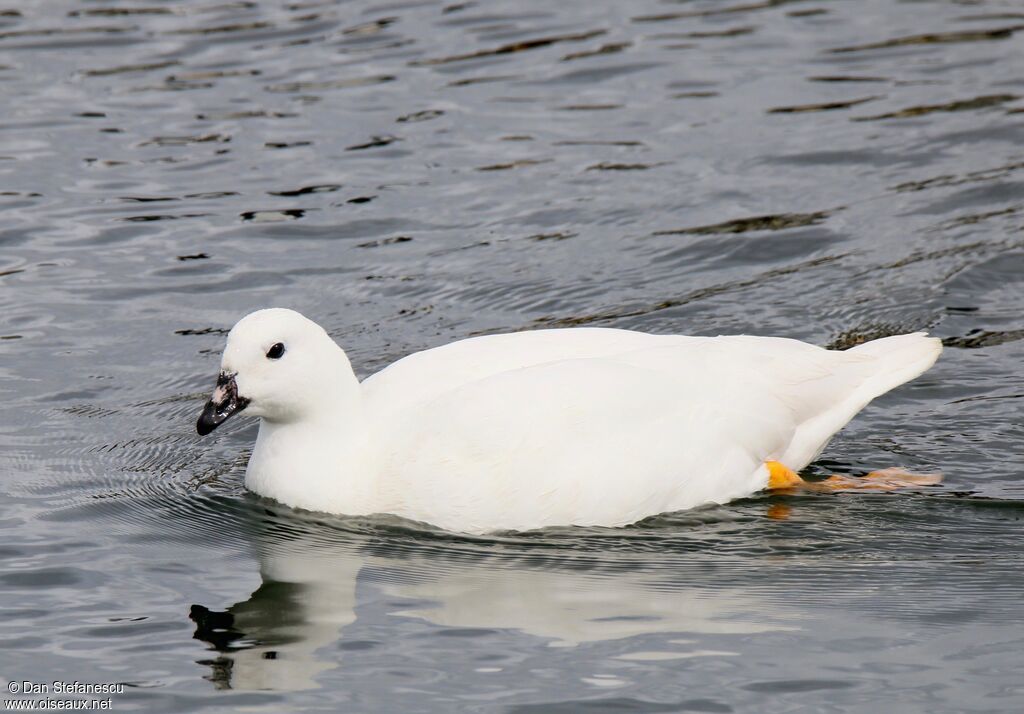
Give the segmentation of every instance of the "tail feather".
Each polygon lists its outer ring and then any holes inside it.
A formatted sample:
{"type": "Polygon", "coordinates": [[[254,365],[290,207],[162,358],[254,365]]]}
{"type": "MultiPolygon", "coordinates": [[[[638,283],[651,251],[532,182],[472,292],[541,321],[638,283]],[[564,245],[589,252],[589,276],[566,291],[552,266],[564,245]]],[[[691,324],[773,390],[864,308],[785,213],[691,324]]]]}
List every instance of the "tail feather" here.
{"type": "Polygon", "coordinates": [[[797,472],[817,457],[831,438],[874,398],[920,375],[934,364],[942,350],[941,341],[919,332],[874,340],[842,353],[846,360],[846,370],[836,373],[847,375],[852,387],[844,398],[799,426],[781,461],[797,472]]]}
{"type": "Polygon", "coordinates": [[[919,332],[877,339],[852,348],[849,353],[872,358],[877,362],[871,366],[872,373],[857,391],[858,396],[863,398],[863,405],[872,399],[900,385],[915,378],[930,368],[936,361],[942,350],[941,340],[928,336],[923,332],[919,332]]]}

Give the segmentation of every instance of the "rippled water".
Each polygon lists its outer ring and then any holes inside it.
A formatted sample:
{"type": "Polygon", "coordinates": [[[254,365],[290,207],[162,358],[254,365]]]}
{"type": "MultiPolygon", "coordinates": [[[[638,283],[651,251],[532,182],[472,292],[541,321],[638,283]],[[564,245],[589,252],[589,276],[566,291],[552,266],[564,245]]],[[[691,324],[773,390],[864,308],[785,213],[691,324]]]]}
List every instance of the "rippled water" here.
{"type": "Polygon", "coordinates": [[[859,1],[583,2],[87,2],[53,1],[0,5],[0,391],[2,672],[4,680],[126,682],[113,710],[178,711],[207,708],[279,711],[1008,712],[1024,710],[1022,370],[1024,341],[1024,11],[1018,2],[859,1]],[[274,304],[295,307],[327,326],[364,375],[409,352],[480,332],[590,323],[659,332],[780,334],[838,347],[888,333],[927,328],[948,344],[941,362],[923,378],[879,400],[843,432],[812,471],[854,473],[891,465],[945,472],[946,485],[920,494],[760,497],[616,530],[572,529],[497,538],[468,538],[418,530],[398,521],[303,516],[246,494],[240,480],[256,427],[241,421],[200,442],[192,425],[214,377],[225,330],[247,310],[274,304]]]}

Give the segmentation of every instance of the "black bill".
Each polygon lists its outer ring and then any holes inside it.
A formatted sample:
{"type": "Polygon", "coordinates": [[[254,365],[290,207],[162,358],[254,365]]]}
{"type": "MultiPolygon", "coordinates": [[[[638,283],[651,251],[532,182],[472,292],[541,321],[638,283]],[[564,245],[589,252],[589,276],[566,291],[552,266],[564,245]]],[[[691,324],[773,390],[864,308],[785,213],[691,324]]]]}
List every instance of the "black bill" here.
{"type": "Polygon", "coordinates": [[[239,396],[234,374],[220,372],[213,396],[206,404],[196,424],[196,428],[199,435],[204,436],[210,433],[231,416],[245,408],[250,400],[239,396]]]}

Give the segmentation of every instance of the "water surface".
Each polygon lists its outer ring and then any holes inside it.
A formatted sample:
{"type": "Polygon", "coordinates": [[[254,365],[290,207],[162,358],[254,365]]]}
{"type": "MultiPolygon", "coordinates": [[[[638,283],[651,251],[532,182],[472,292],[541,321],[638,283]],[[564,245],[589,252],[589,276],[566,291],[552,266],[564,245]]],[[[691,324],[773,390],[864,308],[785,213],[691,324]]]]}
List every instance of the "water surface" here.
{"type": "Polygon", "coordinates": [[[113,710],[228,710],[561,712],[1010,712],[1024,710],[1022,371],[1024,345],[1024,13],[1016,2],[700,2],[241,2],[111,3],[50,0],[0,8],[0,391],[2,671],[5,680],[127,682],[113,710]],[[855,474],[892,465],[946,474],[944,487],[906,495],[764,496],[616,530],[577,529],[470,539],[387,519],[345,519],[298,513],[247,495],[240,483],[256,427],[240,419],[202,441],[192,426],[213,381],[225,332],[241,314],[265,305],[293,306],[325,325],[364,376],[404,354],[477,333],[588,324],[686,334],[775,333],[837,348],[891,333],[928,329],[948,346],[927,376],[880,399],[849,426],[810,471],[855,474]]]}

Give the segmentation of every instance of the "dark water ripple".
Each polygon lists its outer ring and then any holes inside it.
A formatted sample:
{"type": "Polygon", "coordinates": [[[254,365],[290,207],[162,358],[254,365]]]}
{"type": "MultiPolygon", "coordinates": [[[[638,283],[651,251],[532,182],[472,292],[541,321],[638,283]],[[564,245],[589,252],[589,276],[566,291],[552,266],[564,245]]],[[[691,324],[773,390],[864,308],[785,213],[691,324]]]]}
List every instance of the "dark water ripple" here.
{"type": "Polygon", "coordinates": [[[1021,524],[1024,499],[1021,365],[1024,361],[1024,14],[1007,2],[602,2],[557,4],[495,2],[89,3],[55,0],[0,11],[0,382],[6,403],[0,423],[3,676],[129,683],[114,709],[156,711],[253,708],[338,711],[1016,711],[1024,708],[1021,524]],[[899,331],[926,329],[943,338],[947,352],[929,375],[881,399],[845,430],[811,472],[856,474],[891,465],[946,474],[943,487],[899,495],[757,497],[726,506],[658,517],[626,529],[566,529],[469,539],[391,518],[349,519],[293,512],[247,494],[240,485],[255,427],[239,423],[200,443],[193,420],[212,382],[225,332],[242,313],[273,303],[298,308],[323,323],[365,375],[404,354],[474,333],[586,324],[669,332],[782,334],[840,348],[899,331]]]}

